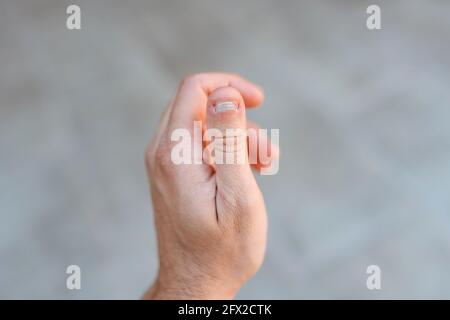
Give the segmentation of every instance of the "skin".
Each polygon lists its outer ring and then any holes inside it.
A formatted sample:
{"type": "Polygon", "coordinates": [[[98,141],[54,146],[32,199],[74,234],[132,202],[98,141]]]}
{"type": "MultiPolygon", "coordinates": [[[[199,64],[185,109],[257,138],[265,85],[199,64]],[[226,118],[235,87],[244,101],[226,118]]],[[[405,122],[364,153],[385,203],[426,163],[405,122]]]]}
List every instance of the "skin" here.
{"type": "MultiPolygon", "coordinates": [[[[256,182],[249,164],[174,164],[170,158],[171,149],[177,142],[170,142],[171,132],[178,128],[185,128],[193,134],[193,121],[202,121],[204,128],[215,128],[224,132],[228,128],[256,128],[255,124],[246,122],[246,108],[258,107],[262,102],[264,97],[262,89],[237,75],[221,73],[206,73],[189,76],[182,81],[176,95],[163,114],[159,127],[146,152],[146,163],[150,184],[157,234],[159,258],[159,271],[154,283],[144,296],[145,299],[232,299],[245,282],[249,280],[259,269],[263,261],[266,246],[267,218],[263,197],[256,182]],[[233,101],[240,108],[219,113],[214,113],[214,105],[226,101],[233,101]]],[[[277,156],[277,150],[272,146],[272,158],[277,156]]],[[[253,167],[259,170],[263,164],[257,163],[253,167]]],[[[267,144],[270,148],[270,141],[261,141],[267,144]]]]}

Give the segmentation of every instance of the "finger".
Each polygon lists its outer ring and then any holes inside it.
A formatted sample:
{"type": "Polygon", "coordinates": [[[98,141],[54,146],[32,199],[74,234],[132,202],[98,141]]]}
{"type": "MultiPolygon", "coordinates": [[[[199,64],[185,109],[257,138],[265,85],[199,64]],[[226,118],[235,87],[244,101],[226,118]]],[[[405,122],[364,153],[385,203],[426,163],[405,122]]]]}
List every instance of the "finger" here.
{"type": "Polygon", "coordinates": [[[273,161],[277,161],[279,158],[279,150],[278,146],[272,143],[270,139],[267,135],[267,132],[262,129],[255,123],[247,120],[247,127],[248,141],[247,139],[248,146],[249,162],[252,167],[253,168],[259,171],[263,168],[267,168],[270,167],[273,161]]]}
{"type": "Polygon", "coordinates": [[[246,106],[255,107],[261,104],[264,98],[264,95],[261,88],[237,75],[224,73],[207,73],[203,74],[199,74],[188,77],[182,82],[178,90],[173,109],[171,113],[170,125],[171,129],[178,128],[192,129],[193,121],[202,121],[205,119],[206,105],[208,97],[216,88],[229,86],[235,88],[240,94],[246,106]]]}
{"type": "Polygon", "coordinates": [[[205,136],[212,141],[207,150],[212,152],[216,171],[216,182],[219,190],[232,192],[241,189],[243,185],[254,184],[254,178],[248,163],[247,154],[246,121],[244,100],[239,91],[232,87],[222,87],[215,90],[210,94],[207,105],[207,115],[206,117],[207,129],[205,136]]]}

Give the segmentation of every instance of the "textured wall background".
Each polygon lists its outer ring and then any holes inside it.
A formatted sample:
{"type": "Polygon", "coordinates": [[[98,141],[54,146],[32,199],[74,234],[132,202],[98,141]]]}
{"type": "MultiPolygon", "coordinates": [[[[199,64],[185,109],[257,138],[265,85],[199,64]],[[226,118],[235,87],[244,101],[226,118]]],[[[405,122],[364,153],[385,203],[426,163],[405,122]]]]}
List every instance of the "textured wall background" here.
{"type": "Polygon", "coordinates": [[[279,128],[282,153],[279,175],[259,178],[270,214],[269,244],[264,267],[241,292],[239,298],[450,298],[450,1],[431,1],[265,1],[257,0],[235,1],[52,1],[0,0],[0,298],[137,298],[150,284],[156,271],[155,239],[143,157],[145,147],[157,123],[159,115],[184,75],[200,71],[223,70],[240,73],[265,87],[267,99],[263,107],[248,115],[268,128],[279,128]],[[371,32],[365,28],[366,8],[371,2],[381,4],[383,30],[371,32]],[[68,31],[65,27],[65,7],[74,2],[82,8],[82,31],[68,31]],[[67,291],[65,268],[72,263],[82,267],[82,291],[67,291]],[[367,265],[376,264],[382,268],[382,291],[368,291],[365,286],[367,265]]]}

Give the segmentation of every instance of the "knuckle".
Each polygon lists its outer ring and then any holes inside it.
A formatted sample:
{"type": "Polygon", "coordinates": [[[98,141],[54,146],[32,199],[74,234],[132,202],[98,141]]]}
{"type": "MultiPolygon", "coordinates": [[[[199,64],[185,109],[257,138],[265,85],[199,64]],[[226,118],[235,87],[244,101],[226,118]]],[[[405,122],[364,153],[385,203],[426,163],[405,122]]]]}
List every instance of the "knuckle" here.
{"type": "Polygon", "coordinates": [[[164,144],[160,143],[158,145],[150,144],[147,148],[145,154],[145,160],[146,166],[148,170],[151,175],[160,176],[162,175],[165,176],[169,175],[173,170],[173,166],[170,155],[170,148],[164,144]]]}
{"type": "Polygon", "coordinates": [[[163,145],[160,144],[156,149],[154,157],[154,164],[153,164],[156,171],[156,172],[160,173],[165,174],[169,173],[172,169],[172,164],[170,156],[170,150],[167,146],[163,145]]]}

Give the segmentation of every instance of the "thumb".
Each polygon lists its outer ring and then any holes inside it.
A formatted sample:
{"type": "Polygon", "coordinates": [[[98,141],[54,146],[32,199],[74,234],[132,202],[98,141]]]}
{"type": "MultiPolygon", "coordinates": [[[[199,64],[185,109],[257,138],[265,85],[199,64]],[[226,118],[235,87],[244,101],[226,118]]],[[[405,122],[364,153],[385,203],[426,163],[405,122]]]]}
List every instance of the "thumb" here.
{"type": "Polygon", "coordinates": [[[244,186],[251,184],[256,184],[248,162],[247,140],[245,106],[241,93],[236,89],[232,87],[220,87],[212,92],[208,97],[206,121],[207,129],[206,135],[211,142],[208,148],[212,159],[216,169],[216,176],[217,186],[219,190],[224,189],[230,191],[236,191],[244,186]]]}

